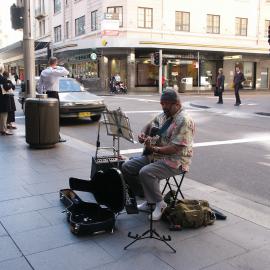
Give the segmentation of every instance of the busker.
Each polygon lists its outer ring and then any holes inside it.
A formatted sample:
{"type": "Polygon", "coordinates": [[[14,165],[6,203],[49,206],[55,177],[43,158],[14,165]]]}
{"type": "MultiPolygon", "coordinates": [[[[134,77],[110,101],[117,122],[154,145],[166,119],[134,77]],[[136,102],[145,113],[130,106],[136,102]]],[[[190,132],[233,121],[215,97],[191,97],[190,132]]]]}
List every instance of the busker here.
{"type": "Polygon", "coordinates": [[[193,120],[183,109],[178,95],[175,91],[170,89],[163,92],[160,99],[160,103],[164,112],[157,116],[149,123],[145,126],[138,138],[139,142],[145,144],[145,154],[127,161],[122,166],[122,171],[125,180],[136,195],[135,187],[141,186],[145,197],[146,201],[138,206],[139,210],[145,211],[149,210],[149,203],[155,203],[155,208],[152,214],[152,219],[156,221],[160,219],[165,208],[166,204],[163,200],[159,185],[159,181],[166,178],[177,175],[182,171],[188,171],[193,153],[192,145],[195,128],[193,120]],[[159,129],[159,137],[154,145],[151,144],[150,130],[155,130],[159,129]]]}
{"type": "MultiPolygon", "coordinates": [[[[69,72],[66,68],[59,66],[58,65],[58,59],[55,57],[51,57],[49,60],[49,67],[48,67],[41,72],[40,78],[38,82],[38,88],[37,88],[39,93],[45,93],[47,94],[49,98],[55,98],[59,100],[59,96],[58,91],[59,91],[58,82],[58,78],[61,77],[66,76],[70,73],[69,72]]],[[[62,139],[59,134],[59,142],[64,142],[67,140],[62,139]]]]}

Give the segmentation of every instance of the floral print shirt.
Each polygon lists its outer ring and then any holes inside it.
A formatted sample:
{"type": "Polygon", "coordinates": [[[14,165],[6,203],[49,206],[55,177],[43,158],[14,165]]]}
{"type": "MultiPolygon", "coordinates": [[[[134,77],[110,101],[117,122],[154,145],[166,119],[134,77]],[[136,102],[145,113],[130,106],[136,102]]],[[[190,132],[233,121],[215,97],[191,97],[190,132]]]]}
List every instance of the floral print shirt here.
{"type": "MultiPolygon", "coordinates": [[[[158,146],[163,146],[173,144],[181,146],[178,153],[174,154],[167,155],[154,153],[153,156],[154,160],[158,160],[163,159],[167,165],[173,168],[181,168],[182,171],[188,171],[191,162],[191,158],[193,155],[193,148],[192,148],[195,129],[195,125],[192,119],[184,110],[185,109],[180,109],[173,117],[173,119],[169,127],[160,137],[156,144],[158,146]]],[[[161,128],[168,119],[164,113],[162,113],[153,119],[151,125],[156,127],[161,128]]]]}

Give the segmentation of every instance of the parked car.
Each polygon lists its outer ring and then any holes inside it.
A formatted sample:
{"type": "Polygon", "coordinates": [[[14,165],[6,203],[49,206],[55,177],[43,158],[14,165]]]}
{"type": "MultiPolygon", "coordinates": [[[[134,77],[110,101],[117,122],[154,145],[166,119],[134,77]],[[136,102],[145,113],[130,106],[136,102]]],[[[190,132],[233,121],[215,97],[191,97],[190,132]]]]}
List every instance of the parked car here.
{"type": "MultiPolygon", "coordinates": [[[[101,118],[101,113],[105,110],[106,106],[102,98],[88,92],[84,90],[84,87],[78,82],[75,79],[62,77],[58,79],[58,85],[60,104],[60,118],[83,118],[90,117],[93,121],[97,121],[101,118]]],[[[22,85],[18,100],[22,105],[23,109],[26,96],[25,89],[22,85]]],[[[35,77],[36,81],[38,81],[38,77],[35,77]]]]}

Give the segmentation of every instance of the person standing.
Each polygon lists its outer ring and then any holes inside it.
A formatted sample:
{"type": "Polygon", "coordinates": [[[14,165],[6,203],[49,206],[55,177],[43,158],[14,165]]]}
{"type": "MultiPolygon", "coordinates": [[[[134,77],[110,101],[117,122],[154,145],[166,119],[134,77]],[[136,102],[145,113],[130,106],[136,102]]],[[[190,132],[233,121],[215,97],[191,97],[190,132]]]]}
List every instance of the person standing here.
{"type": "Polygon", "coordinates": [[[8,96],[6,97],[8,100],[8,111],[7,124],[7,128],[10,129],[17,129],[16,125],[15,124],[15,115],[16,107],[14,98],[14,94],[15,86],[9,78],[9,73],[6,71],[4,71],[3,74],[3,88],[9,89],[8,90],[8,96]]]}
{"type": "Polygon", "coordinates": [[[144,193],[146,201],[138,205],[138,209],[142,211],[149,210],[149,203],[155,203],[155,208],[152,215],[152,219],[157,221],[161,218],[162,213],[166,206],[161,193],[159,184],[160,180],[177,175],[182,172],[188,172],[193,152],[192,146],[195,129],[195,125],[191,117],[187,114],[183,108],[178,94],[174,90],[166,89],[161,95],[160,102],[163,112],[157,116],[144,127],[141,134],[138,137],[139,142],[145,144],[145,148],[144,155],[128,160],[123,164],[121,169],[125,180],[135,194],[135,185],[139,191],[139,185],[142,189],[140,192],[144,193]],[[154,127],[162,131],[157,141],[152,145],[151,137],[147,135],[150,128],[154,127]]]}
{"type": "Polygon", "coordinates": [[[0,90],[0,134],[3,135],[13,135],[13,133],[9,131],[8,132],[7,125],[8,113],[9,113],[11,109],[10,96],[9,92],[12,88],[13,84],[7,79],[9,74],[7,73],[9,72],[3,72],[3,75],[0,74],[0,85],[1,83],[0,90]]]}
{"type": "Polygon", "coordinates": [[[223,98],[224,86],[225,76],[223,74],[223,70],[224,69],[220,68],[218,70],[217,82],[216,83],[216,88],[219,98],[218,102],[216,103],[219,104],[223,104],[223,98]]]}
{"type": "Polygon", "coordinates": [[[18,81],[19,77],[17,73],[15,73],[14,76],[15,81],[16,85],[18,85],[18,81]]]}
{"type": "Polygon", "coordinates": [[[234,79],[233,81],[234,85],[234,89],[236,101],[234,105],[235,106],[239,106],[241,103],[239,92],[239,90],[243,88],[242,83],[243,82],[245,81],[245,78],[243,74],[238,66],[236,66],[235,71],[234,79]]]}
{"type": "MultiPolygon", "coordinates": [[[[39,82],[38,80],[38,85],[37,89],[39,93],[45,93],[47,94],[49,98],[56,98],[59,102],[59,97],[58,90],[59,92],[58,82],[58,78],[61,77],[66,76],[70,73],[69,72],[66,68],[59,66],[58,65],[58,59],[55,57],[50,57],[49,62],[49,67],[48,67],[41,72],[39,82]]],[[[64,142],[67,140],[62,139],[60,135],[59,136],[59,142],[64,142]]],[[[60,108],[60,103],[59,105],[59,110],[60,108]]]]}

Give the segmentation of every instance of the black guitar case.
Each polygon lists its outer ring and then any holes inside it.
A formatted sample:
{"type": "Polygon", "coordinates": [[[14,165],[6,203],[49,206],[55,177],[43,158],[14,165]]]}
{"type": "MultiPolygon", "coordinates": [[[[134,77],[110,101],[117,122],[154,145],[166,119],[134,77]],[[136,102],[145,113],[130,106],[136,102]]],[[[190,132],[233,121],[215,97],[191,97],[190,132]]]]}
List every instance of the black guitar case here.
{"type": "Polygon", "coordinates": [[[70,224],[71,232],[75,234],[91,233],[95,233],[103,231],[113,232],[114,230],[116,218],[116,214],[122,211],[126,205],[127,213],[138,213],[136,201],[133,197],[129,197],[125,183],[121,173],[117,168],[111,168],[104,172],[99,170],[90,181],[71,177],[69,180],[70,189],[64,189],[60,190],[60,199],[66,207],[67,219],[70,224]],[[93,194],[97,203],[84,202],[73,190],[89,192],[93,194]]]}

